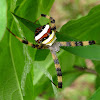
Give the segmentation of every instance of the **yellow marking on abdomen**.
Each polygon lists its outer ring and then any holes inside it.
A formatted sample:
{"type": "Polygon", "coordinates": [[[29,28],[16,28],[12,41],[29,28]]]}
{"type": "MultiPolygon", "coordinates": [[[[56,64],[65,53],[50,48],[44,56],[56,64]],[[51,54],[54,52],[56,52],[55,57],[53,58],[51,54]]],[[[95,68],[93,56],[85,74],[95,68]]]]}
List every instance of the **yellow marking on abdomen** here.
{"type": "Polygon", "coordinates": [[[55,36],[54,34],[54,37],[47,43],[45,44],[49,44],[54,40],[55,36]]]}

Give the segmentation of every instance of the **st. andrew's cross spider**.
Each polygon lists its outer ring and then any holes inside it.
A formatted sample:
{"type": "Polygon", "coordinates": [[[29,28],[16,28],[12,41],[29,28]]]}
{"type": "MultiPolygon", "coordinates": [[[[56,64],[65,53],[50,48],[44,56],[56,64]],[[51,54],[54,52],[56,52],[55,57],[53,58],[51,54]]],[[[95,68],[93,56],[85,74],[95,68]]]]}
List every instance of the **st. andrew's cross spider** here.
{"type": "Polygon", "coordinates": [[[64,42],[66,41],[62,42],[56,42],[56,38],[57,39],[55,35],[56,31],[55,20],[51,17],[47,16],[49,15],[42,14],[41,15],[35,22],[39,20],[39,18],[44,17],[50,20],[50,25],[48,24],[44,25],[40,27],[36,28],[35,33],[35,37],[34,35],[35,41],[39,44],[33,44],[28,41],[24,39],[23,40],[14,34],[7,28],[7,30],[21,42],[28,45],[29,46],[34,47],[32,48],[43,49],[50,49],[50,51],[52,55],[52,57],[54,61],[55,66],[57,73],[58,85],[56,85],[51,81],[57,88],[62,88],[62,74],[60,65],[57,57],[56,52],[60,51],[60,47],[63,46],[67,47],[72,46],[72,47],[79,46],[83,46],[95,44],[95,41],[80,41],[76,42],[78,41],[74,41],[64,42]]]}

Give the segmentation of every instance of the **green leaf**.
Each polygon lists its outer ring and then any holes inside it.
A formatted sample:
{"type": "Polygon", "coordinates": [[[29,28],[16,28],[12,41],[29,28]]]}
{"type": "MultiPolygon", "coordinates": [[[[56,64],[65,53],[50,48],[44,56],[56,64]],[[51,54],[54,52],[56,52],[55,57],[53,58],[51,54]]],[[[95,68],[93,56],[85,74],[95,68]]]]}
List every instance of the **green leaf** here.
{"type": "Polygon", "coordinates": [[[40,15],[42,13],[48,14],[46,13],[49,12],[55,0],[42,0],[39,7],[40,11],[40,15]],[[47,7],[47,5],[48,5],[48,6],[47,7]]]}
{"type": "Polygon", "coordinates": [[[100,86],[100,76],[97,76],[96,79],[95,86],[97,90],[100,86]]]}
{"type": "MultiPolygon", "coordinates": [[[[100,19],[99,21],[100,17],[100,5],[99,5],[95,7],[94,7],[87,16],[81,18],[77,20],[72,20],[67,23],[63,26],[62,27],[60,31],[60,33],[61,33],[63,34],[59,34],[59,38],[61,35],[62,39],[61,37],[59,41],[68,41],[71,39],[66,39],[67,35],[68,37],[72,37],[74,39],[72,40],[77,39],[77,41],[95,40],[96,42],[96,44],[100,43],[100,38],[99,40],[100,34],[99,35],[100,31],[100,19]]],[[[70,48],[63,48],[63,49],[68,51],[76,55],[86,58],[94,60],[100,60],[100,46],[98,45],[93,46],[79,47],[72,48],[74,47],[70,48]]]]}
{"type": "Polygon", "coordinates": [[[2,0],[0,3],[0,40],[1,40],[4,34],[6,27],[7,19],[6,8],[7,10],[6,0],[2,0]]]}
{"type": "MultiPolygon", "coordinates": [[[[34,77],[34,60],[36,51],[37,50],[30,47],[25,46],[7,31],[6,32],[1,42],[0,43],[0,76],[2,76],[0,79],[0,100],[34,100],[35,97],[34,92],[36,92],[36,89],[35,91],[33,83],[34,77]]],[[[42,0],[37,0],[33,2],[32,0],[23,0],[22,2],[9,0],[8,2],[7,0],[8,11],[7,13],[8,23],[7,27],[16,35],[23,39],[23,37],[32,42],[34,39],[33,33],[28,29],[13,16],[12,16],[11,12],[15,13],[15,12],[19,15],[29,20],[34,21],[37,19],[38,14],[38,10],[39,4],[41,1],[42,0]],[[25,34],[26,33],[28,34],[25,34]]],[[[32,28],[34,29],[36,28],[31,25],[28,26],[34,27],[32,28]]],[[[46,6],[50,6],[53,5],[50,3],[51,4],[46,6]]],[[[48,12],[50,10],[49,8],[48,12]]],[[[49,0],[48,2],[49,4],[49,0]]],[[[28,22],[26,23],[28,24],[28,22]]],[[[51,2],[52,0],[50,1],[51,2]]]]}
{"type": "Polygon", "coordinates": [[[38,24],[36,24],[24,18],[22,18],[13,13],[12,14],[20,21],[33,32],[35,32],[36,28],[39,27],[41,26],[38,24]]]}
{"type": "Polygon", "coordinates": [[[63,49],[68,51],[74,54],[88,59],[95,60],[100,60],[100,51],[99,53],[100,49],[100,46],[98,45],[94,45],[90,46],[79,47],[71,48],[64,48],[63,46],[63,49]],[[95,51],[95,52],[94,53],[94,51],[95,51]]]}
{"type": "Polygon", "coordinates": [[[100,97],[100,88],[99,88],[89,100],[98,100],[100,97]]]}
{"type": "Polygon", "coordinates": [[[97,75],[95,85],[95,86],[97,90],[100,86],[100,61],[93,61],[94,65],[95,65],[95,69],[97,73],[97,75]]]}

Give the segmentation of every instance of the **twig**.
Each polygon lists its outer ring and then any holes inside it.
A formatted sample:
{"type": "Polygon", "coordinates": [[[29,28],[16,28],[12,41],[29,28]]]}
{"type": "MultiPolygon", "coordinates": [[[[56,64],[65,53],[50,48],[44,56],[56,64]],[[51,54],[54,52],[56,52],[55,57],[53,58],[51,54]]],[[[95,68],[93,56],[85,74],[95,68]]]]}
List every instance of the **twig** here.
{"type": "Polygon", "coordinates": [[[97,75],[99,74],[95,71],[96,70],[85,68],[77,66],[74,66],[74,68],[80,71],[84,71],[88,73],[91,73],[97,75]]]}

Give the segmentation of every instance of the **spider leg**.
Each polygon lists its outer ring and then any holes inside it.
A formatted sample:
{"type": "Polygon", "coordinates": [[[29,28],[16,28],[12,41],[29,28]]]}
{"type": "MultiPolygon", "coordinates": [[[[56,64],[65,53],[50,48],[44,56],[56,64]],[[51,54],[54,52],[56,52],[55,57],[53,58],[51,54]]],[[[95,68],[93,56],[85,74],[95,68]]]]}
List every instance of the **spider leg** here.
{"type": "Polygon", "coordinates": [[[35,24],[41,17],[41,16],[33,23],[35,24]]]}
{"type": "Polygon", "coordinates": [[[95,44],[95,41],[93,40],[91,41],[77,41],[79,42],[74,41],[64,42],[59,42],[60,46],[73,46],[71,47],[80,46],[85,46],[95,44]]]}
{"type": "Polygon", "coordinates": [[[56,32],[55,19],[54,19],[51,17],[47,15],[43,14],[41,14],[39,18],[33,23],[35,23],[42,17],[44,17],[50,20],[51,27],[51,31],[52,29],[55,33],[56,32]]]}
{"type": "Polygon", "coordinates": [[[13,33],[7,28],[8,31],[14,36],[21,42],[28,45],[29,46],[34,47],[32,48],[43,49],[47,49],[49,47],[42,45],[37,45],[33,44],[25,39],[24,40],[20,38],[13,33]]]}
{"type": "Polygon", "coordinates": [[[56,32],[55,19],[47,15],[43,14],[41,14],[41,17],[44,17],[50,20],[51,28],[52,31],[53,29],[55,33],[56,32]]]}
{"type": "Polygon", "coordinates": [[[58,85],[57,87],[52,81],[52,83],[58,88],[62,88],[62,74],[60,65],[57,57],[56,52],[55,52],[51,50],[50,49],[52,56],[52,57],[54,61],[55,66],[57,73],[58,85]]]}

